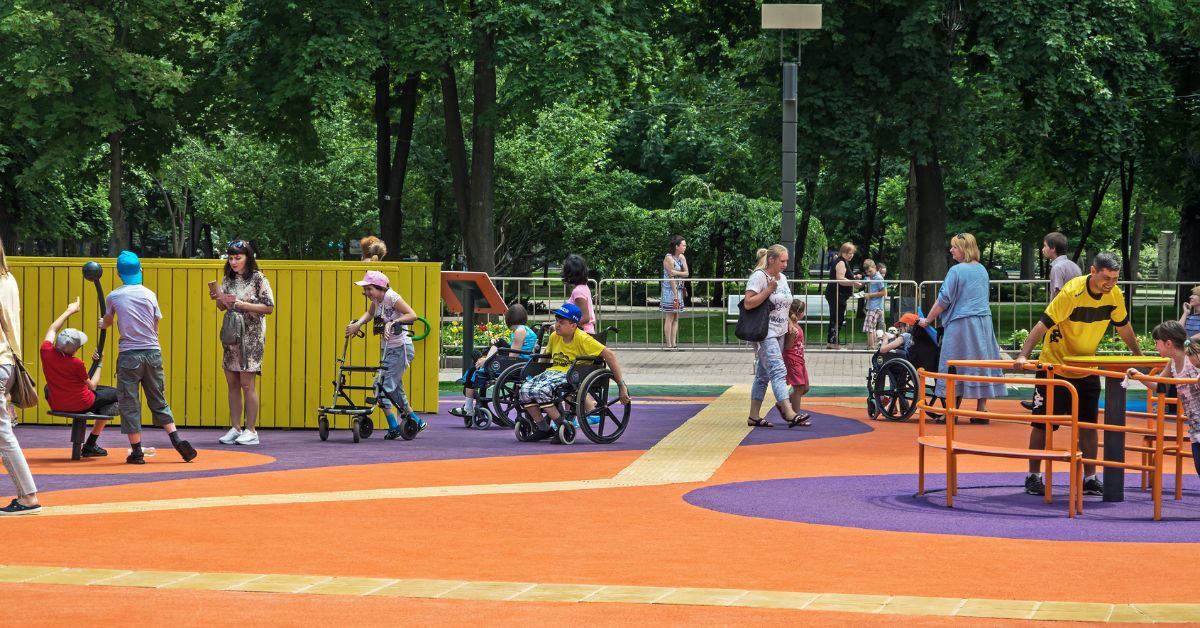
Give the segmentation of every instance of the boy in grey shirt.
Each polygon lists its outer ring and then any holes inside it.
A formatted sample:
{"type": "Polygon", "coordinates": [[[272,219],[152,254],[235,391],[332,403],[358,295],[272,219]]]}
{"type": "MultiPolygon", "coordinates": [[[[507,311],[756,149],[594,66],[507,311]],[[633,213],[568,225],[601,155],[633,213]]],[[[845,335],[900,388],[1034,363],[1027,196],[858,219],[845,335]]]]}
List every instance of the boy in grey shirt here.
{"type": "Polygon", "coordinates": [[[99,321],[99,329],[108,329],[116,318],[120,335],[116,371],[117,375],[118,405],[121,416],[121,431],[128,436],[132,451],[125,461],[130,464],[144,464],[144,454],[141,445],[141,405],[140,390],[144,388],[154,425],[162,427],[185,462],[189,462],[197,456],[196,449],[178,435],[171,410],[165,398],[165,378],[158,336],[159,321],[162,317],[155,293],[143,285],[139,257],[131,251],[122,251],[117,260],[117,272],[124,284],[110,293],[106,299],[107,315],[99,321]]]}

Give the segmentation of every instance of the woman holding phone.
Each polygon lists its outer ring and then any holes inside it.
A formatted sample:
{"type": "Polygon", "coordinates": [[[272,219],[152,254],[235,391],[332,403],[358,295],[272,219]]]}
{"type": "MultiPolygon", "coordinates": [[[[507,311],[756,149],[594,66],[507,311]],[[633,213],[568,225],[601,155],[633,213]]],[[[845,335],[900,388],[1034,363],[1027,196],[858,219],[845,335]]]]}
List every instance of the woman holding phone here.
{"type": "Polygon", "coordinates": [[[1183,313],[1178,322],[1184,326],[1188,338],[1193,342],[1200,342],[1200,285],[1192,288],[1189,296],[1183,305],[1183,313]]]}
{"type": "Polygon", "coordinates": [[[219,310],[243,317],[244,333],[240,343],[224,346],[223,366],[229,391],[230,429],[219,441],[224,444],[257,445],[260,441],[255,428],[259,407],[255,376],[260,375],[265,351],[266,325],[265,316],[271,314],[274,308],[273,292],[267,279],[258,269],[253,248],[248,241],[239,239],[229,243],[223,279],[218,287],[216,281],[209,283],[210,295],[219,310]]]}

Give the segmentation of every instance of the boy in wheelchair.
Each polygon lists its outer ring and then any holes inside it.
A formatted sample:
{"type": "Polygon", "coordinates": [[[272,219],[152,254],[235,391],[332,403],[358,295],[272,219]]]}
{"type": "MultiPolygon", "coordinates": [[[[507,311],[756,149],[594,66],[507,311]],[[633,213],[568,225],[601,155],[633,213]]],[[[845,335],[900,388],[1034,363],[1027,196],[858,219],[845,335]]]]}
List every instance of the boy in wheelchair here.
{"type": "MultiPolygon", "coordinates": [[[[548,343],[548,352],[551,357],[552,365],[522,384],[519,393],[520,402],[540,434],[548,435],[554,433],[554,429],[549,421],[557,421],[561,418],[555,404],[556,390],[567,384],[567,372],[580,356],[599,356],[612,372],[614,379],[618,382],[619,400],[626,405],[630,403],[628,391],[619,363],[614,352],[603,345],[579,327],[582,311],[572,303],[565,303],[553,312],[555,316],[554,331],[548,343]]],[[[581,408],[580,415],[588,410],[581,408]]]]}
{"type": "Polygon", "coordinates": [[[913,313],[904,313],[893,327],[888,329],[881,338],[882,342],[879,349],[879,354],[897,354],[888,358],[897,356],[907,358],[909,349],[913,343],[911,330],[919,321],[919,317],[913,313]]]}

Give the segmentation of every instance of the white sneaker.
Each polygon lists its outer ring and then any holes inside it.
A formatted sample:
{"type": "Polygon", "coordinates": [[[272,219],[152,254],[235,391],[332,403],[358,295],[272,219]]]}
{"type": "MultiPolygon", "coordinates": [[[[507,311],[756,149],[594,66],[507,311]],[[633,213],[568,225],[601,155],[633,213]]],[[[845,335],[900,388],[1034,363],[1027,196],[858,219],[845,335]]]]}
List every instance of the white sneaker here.
{"type": "Polygon", "coordinates": [[[234,444],[242,433],[242,431],[232,426],[219,440],[220,443],[225,444],[234,444]]]}
{"type": "Polygon", "coordinates": [[[259,438],[257,432],[252,430],[244,430],[236,439],[236,444],[241,445],[259,445],[259,438]]]}

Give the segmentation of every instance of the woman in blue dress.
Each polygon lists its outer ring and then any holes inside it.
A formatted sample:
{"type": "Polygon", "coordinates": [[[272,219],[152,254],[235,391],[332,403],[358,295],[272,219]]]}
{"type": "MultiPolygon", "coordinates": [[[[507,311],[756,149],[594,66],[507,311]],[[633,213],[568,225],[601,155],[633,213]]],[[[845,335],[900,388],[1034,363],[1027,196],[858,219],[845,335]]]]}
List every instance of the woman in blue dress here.
{"type": "Polygon", "coordinates": [[[660,307],[664,314],[663,337],[665,346],[669,351],[677,347],[678,324],[679,317],[685,306],[684,292],[682,279],[689,276],[687,262],[684,254],[687,247],[686,240],[680,235],[673,235],[670,240],[667,254],[662,262],[663,274],[660,307]]]}
{"type": "MultiPolygon", "coordinates": [[[[950,254],[957,263],[950,268],[936,300],[928,315],[918,323],[926,328],[940,317],[944,328],[938,371],[946,374],[948,360],[1001,360],[999,349],[995,336],[989,302],[990,283],[986,269],[979,263],[980,251],[973,234],[960,233],[950,239],[950,254]]],[[[976,399],[978,411],[986,411],[987,399],[1007,395],[1006,386],[998,383],[959,381],[955,387],[959,408],[963,398],[976,399]]],[[[1002,377],[1001,369],[958,368],[958,374],[1002,377]]],[[[945,397],[946,381],[938,379],[935,394],[945,397]]],[[[986,419],[971,419],[973,423],[987,423],[986,419]]]]}

